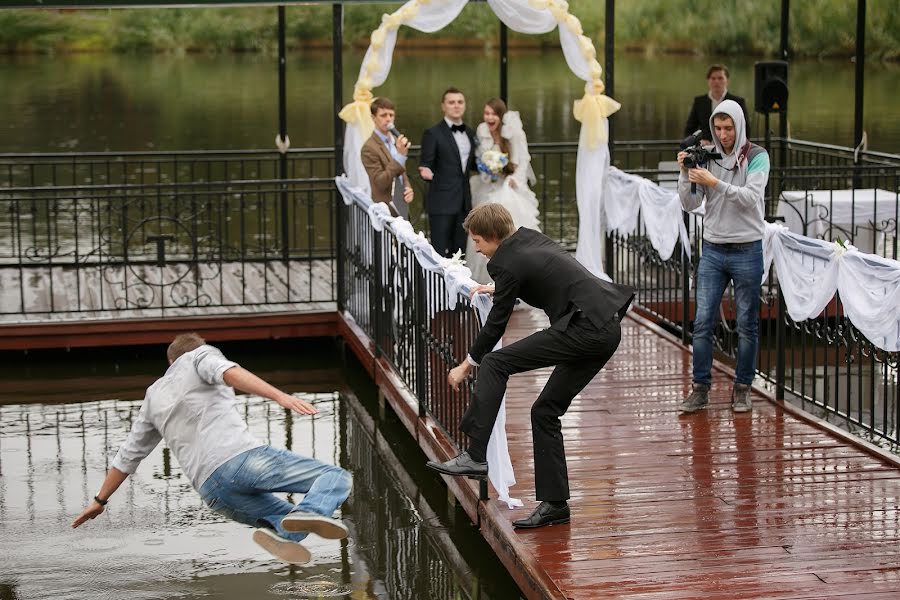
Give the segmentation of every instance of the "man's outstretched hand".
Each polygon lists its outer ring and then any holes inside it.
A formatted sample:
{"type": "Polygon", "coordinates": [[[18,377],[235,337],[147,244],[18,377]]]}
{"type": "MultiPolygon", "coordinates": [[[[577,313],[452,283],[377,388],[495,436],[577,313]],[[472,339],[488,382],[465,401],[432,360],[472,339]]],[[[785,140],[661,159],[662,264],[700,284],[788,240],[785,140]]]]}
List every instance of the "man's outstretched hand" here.
{"type": "Polygon", "coordinates": [[[473,288],[470,293],[470,299],[474,299],[475,295],[480,293],[484,293],[489,295],[493,295],[495,291],[495,287],[492,283],[491,285],[479,285],[473,288]]]}
{"type": "Polygon", "coordinates": [[[459,389],[460,384],[464,382],[468,377],[472,366],[466,361],[463,362],[449,371],[447,381],[451,388],[455,390],[459,389]]]}
{"type": "Polygon", "coordinates": [[[91,502],[77,518],[72,522],[71,527],[75,529],[87,521],[95,518],[104,512],[105,508],[95,501],[93,499],[91,502]]]}
{"type": "Polygon", "coordinates": [[[316,414],[318,411],[312,404],[294,396],[287,394],[283,394],[274,400],[281,406],[299,414],[308,415],[316,414]]]}
{"type": "Polygon", "coordinates": [[[313,405],[301,399],[285,393],[240,366],[234,366],[224,371],[223,378],[225,383],[243,392],[268,398],[283,407],[299,414],[308,415],[316,414],[317,410],[313,405]]]}
{"type": "Polygon", "coordinates": [[[127,478],[128,474],[115,467],[111,467],[108,471],[106,476],[97,494],[78,517],[72,522],[71,527],[76,528],[83,524],[87,521],[95,518],[104,512],[104,506],[97,502],[96,498],[105,499],[109,500],[115,492],[127,478]]]}

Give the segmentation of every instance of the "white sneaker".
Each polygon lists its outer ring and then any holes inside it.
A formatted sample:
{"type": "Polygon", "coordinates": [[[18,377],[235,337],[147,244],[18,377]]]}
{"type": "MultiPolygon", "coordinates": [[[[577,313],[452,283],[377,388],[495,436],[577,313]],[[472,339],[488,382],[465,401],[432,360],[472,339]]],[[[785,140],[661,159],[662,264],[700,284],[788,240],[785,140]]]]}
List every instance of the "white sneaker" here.
{"type": "Polygon", "coordinates": [[[281,522],[281,525],[285,530],[293,532],[306,532],[313,533],[323,538],[330,539],[343,539],[347,537],[349,532],[346,526],[338,520],[313,513],[302,511],[293,511],[284,517],[281,522]]]}
{"type": "Polygon", "coordinates": [[[289,540],[280,536],[274,530],[263,528],[259,528],[254,531],[252,540],[276,558],[289,563],[298,564],[303,564],[309,562],[311,558],[311,553],[301,543],[289,540]]]}

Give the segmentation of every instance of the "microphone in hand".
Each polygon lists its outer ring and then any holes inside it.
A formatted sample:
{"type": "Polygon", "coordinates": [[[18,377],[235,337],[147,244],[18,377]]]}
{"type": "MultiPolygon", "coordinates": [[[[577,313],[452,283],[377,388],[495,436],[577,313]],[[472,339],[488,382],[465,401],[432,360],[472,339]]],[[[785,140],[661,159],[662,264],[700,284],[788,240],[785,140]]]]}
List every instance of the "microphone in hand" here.
{"type": "Polygon", "coordinates": [[[388,125],[388,130],[390,134],[394,137],[397,144],[398,149],[401,153],[405,154],[409,148],[411,144],[409,140],[404,136],[398,130],[393,123],[388,125]]]}

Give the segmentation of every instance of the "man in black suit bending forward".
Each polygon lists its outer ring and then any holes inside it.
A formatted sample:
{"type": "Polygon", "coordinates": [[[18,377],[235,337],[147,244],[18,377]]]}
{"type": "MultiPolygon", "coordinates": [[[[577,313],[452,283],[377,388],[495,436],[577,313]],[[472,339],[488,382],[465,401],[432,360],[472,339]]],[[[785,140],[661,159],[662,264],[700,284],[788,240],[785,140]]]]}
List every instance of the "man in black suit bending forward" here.
{"type": "Polygon", "coordinates": [[[439,254],[448,258],[466,246],[466,234],[462,224],[471,207],[471,192],[469,182],[469,173],[475,170],[475,152],[476,142],[474,130],[463,123],[462,118],[465,111],[465,98],[461,90],[451,87],[444,92],[441,107],[445,118],[424,132],[422,140],[419,173],[423,179],[430,182],[426,200],[426,206],[429,217],[432,245],[439,254]]]}
{"type": "Polygon", "coordinates": [[[612,356],[620,342],[620,321],[635,296],[632,288],[603,281],[593,275],[560,246],[539,232],[525,228],[514,229],[511,215],[501,204],[480,205],[471,211],[464,224],[478,251],[489,258],[487,268],[496,286],[479,286],[473,293],[493,293],[493,306],[466,359],[448,373],[448,383],[455,388],[466,379],[474,365],[479,366],[473,399],[461,421],[461,428],[469,437],[469,447],[457,457],[443,463],[428,462],[428,466],[444,474],[480,477],[487,475],[486,449],[511,374],[557,365],[531,409],[534,451],[536,498],[542,502],[530,516],[513,522],[514,526],[528,528],[569,522],[569,486],[560,418],[567,410],[574,397],[587,385],[612,356]],[[491,351],[504,333],[517,298],[547,313],[551,326],[496,351],[491,351]]]}

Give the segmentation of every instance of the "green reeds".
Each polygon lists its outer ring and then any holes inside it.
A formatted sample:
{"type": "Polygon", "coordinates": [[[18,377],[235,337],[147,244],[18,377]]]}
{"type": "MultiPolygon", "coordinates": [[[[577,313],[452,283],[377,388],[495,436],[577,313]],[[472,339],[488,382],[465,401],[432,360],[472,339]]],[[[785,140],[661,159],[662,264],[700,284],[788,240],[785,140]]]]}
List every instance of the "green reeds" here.
{"type": "MultiPolygon", "coordinates": [[[[138,52],[271,52],[276,48],[276,15],[274,7],[234,8],[99,10],[0,10],[0,52],[95,51],[138,52]]],[[[630,0],[616,3],[616,45],[622,49],[649,52],[684,52],[697,54],[774,56],[780,41],[780,2],[775,0],[750,2],[743,0],[630,0]]],[[[849,0],[792,0],[790,20],[790,44],[796,56],[845,57],[855,53],[856,3],[849,0]]],[[[437,34],[425,34],[401,27],[399,44],[482,47],[496,45],[498,20],[485,3],[469,3],[454,22],[437,34]]],[[[866,54],[873,59],[900,60],[900,7],[897,0],[868,0],[866,54]]],[[[288,43],[291,48],[331,45],[331,5],[300,5],[286,8],[288,43]]],[[[397,9],[400,3],[380,4],[346,4],[344,10],[344,39],[347,44],[366,46],[370,32],[380,24],[382,15],[397,9]]],[[[570,12],[580,18],[585,32],[602,48],[604,33],[604,3],[597,0],[569,0],[570,12]]],[[[511,33],[511,44],[541,46],[558,44],[557,33],[533,36],[511,33]]]]}

